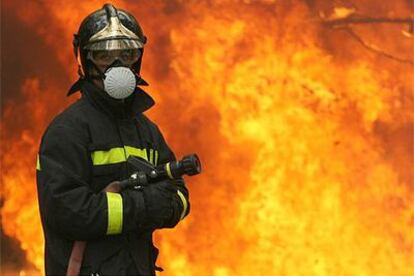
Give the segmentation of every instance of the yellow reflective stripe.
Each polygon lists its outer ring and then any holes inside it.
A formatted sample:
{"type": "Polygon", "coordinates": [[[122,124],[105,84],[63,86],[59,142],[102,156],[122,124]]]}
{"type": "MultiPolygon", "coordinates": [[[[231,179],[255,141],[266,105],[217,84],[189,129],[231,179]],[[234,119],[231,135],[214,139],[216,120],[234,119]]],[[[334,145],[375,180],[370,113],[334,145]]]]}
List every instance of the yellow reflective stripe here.
{"type": "Polygon", "coordinates": [[[123,214],[123,210],[122,197],[121,195],[117,193],[107,192],[106,194],[107,198],[108,212],[108,220],[107,235],[111,235],[118,234],[122,232],[123,214]]]}
{"type": "Polygon", "coordinates": [[[145,149],[141,149],[129,146],[124,146],[123,148],[121,147],[113,148],[109,150],[105,151],[95,151],[91,153],[91,154],[93,165],[100,165],[113,164],[123,162],[125,162],[129,155],[140,157],[148,161],[147,155],[145,149]]]}
{"type": "Polygon", "coordinates": [[[41,170],[40,161],[39,155],[37,155],[36,170],[40,171],[41,170]]]}
{"type": "Polygon", "coordinates": [[[152,149],[149,150],[149,156],[150,154],[149,158],[149,162],[154,165],[154,150],[152,149]]]}
{"type": "Polygon", "coordinates": [[[166,165],[165,163],[165,169],[167,173],[167,174],[169,177],[169,178],[173,179],[172,173],[171,172],[170,163],[169,161],[166,165]]]}
{"type": "Polygon", "coordinates": [[[158,164],[158,152],[159,151],[155,150],[155,166],[159,165],[158,164]]]}
{"type": "Polygon", "coordinates": [[[180,217],[180,220],[182,220],[186,214],[188,206],[188,205],[187,201],[185,197],[180,190],[177,190],[177,194],[178,194],[183,204],[183,209],[182,213],[180,217]]]}
{"type": "Polygon", "coordinates": [[[125,156],[124,149],[120,147],[116,148],[113,148],[107,151],[95,151],[91,153],[92,157],[93,165],[99,165],[112,164],[121,162],[126,161],[125,156]]]}
{"type": "Polygon", "coordinates": [[[144,149],[137,148],[129,146],[124,146],[125,150],[127,154],[127,158],[130,154],[131,155],[135,156],[140,157],[148,161],[146,150],[144,149]]]}

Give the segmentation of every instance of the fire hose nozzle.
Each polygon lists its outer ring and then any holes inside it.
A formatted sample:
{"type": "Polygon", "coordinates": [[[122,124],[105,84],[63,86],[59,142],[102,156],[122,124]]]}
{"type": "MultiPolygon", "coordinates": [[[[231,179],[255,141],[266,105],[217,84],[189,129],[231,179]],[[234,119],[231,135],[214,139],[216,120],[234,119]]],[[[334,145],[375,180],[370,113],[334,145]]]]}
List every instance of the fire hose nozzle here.
{"type": "Polygon", "coordinates": [[[180,178],[184,175],[192,176],[201,173],[201,163],[199,158],[196,153],[184,156],[181,160],[166,163],[166,164],[155,167],[146,161],[136,157],[132,156],[128,157],[128,162],[137,170],[127,179],[120,181],[119,185],[121,190],[128,188],[134,188],[138,189],[151,183],[167,179],[176,179],[180,178]]]}
{"type": "Polygon", "coordinates": [[[169,163],[172,176],[175,178],[180,177],[184,175],[192,176],[201,173],[201,163],[199,157],[195,154],[191,154],[183,157],[182,160],[174,162],[169,163]]]}

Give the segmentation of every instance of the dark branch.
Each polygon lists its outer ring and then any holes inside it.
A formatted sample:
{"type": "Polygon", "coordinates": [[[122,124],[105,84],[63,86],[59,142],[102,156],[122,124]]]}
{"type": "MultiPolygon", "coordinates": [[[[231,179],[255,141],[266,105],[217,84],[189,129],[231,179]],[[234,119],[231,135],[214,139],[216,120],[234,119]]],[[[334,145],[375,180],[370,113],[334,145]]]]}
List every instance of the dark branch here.
{"type": "Polygon", "coordinates": [[[398,18],[376,17],[363,17],[349,16],[349,17],[330,19],[322,19],[324,24],[328,25],[329,26],[338,26],[352,24],[371,24],[375,23],[376,24],[380,23],[395,24],[407,24],[411,26],[414,25],[414,17],[404,18],[398,18]]]}
{"type": "Polygon", "coordinates": [[[334,18],[335,17],[327,18],[321,18],[323,24],[326,26],[335,28],[336,27],[340,27],[344,29],[350,36],[356,40],[365,48],[370,51],[385,57],[396,61],[414,65],[414,60],[397,57],[386,52],[380,49],[374,45],[367,42],[356,33],[349,25],[360,24],[401,24],[408,25],[408,33],[413,36],[414,32],[414,17],[392,18],[394,17],[366,17],[359,15],[353,13],[353,14],[347,16],[334,18]]]}
{"type": "Polygon", "coordinates": [[[368,50],[376,53],[383,56],[396,61],[411,64],[409,65],[414,65],[414,61],[397,57],[394,56],[379,49],[375,46],[371,44],[368,43],[364,40],[354,31],[350,28],[346,28],[343,30],[346,30],[348,34],[349,34],[355,39],[365,48],[368,50]]]}

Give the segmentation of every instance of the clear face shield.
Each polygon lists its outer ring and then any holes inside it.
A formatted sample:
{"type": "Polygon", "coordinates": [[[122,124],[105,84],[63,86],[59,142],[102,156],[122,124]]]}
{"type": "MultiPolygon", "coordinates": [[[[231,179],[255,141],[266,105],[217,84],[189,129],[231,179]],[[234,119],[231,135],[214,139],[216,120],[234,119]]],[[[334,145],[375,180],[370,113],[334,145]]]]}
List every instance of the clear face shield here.
{"type": "Polygon", "coordinates": [[[119,50],[93,50],[88,52],[87,58],[97,65],[99,67],[107,67],[111,65],[118,60],[123,66],[129,67],[139,60],[138,59],[141,55],[141,49],[121,49],[119,50]]]}

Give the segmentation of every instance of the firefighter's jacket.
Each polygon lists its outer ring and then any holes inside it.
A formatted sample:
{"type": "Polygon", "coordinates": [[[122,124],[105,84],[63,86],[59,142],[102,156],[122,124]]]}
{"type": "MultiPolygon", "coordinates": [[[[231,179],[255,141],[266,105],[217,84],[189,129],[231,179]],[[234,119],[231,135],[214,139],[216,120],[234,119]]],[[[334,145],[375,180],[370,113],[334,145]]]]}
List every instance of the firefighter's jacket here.
{"type": "MultiPolygon", "coordinates": [[[[120,194],[101,191],[111,182],[128,178],[134,172],[126,162],[129,155],[138,156],[155,165],[175,160],[175,156],[166,143],[157,126],[141,113],[155,104],[152,98],[138,87],[133,95],[123,102],[111,98],[103,91],[87,81],[81,81],[82,97],[55,118],[45,132],[41,142],[37,165],[37,178],[38,196],[42,222],[45,238],[45,266],[47,275],[65,275],[74,241],[82,240],[87,242],[81,269],[81,274],[97,273],[101,275],[128,275],[132,274],[147,275],[155,274],[155,261],[159,251],[152,244],[152,231],[146,228],[146,214],[142,191],[134,190],[125,190],[120,194]]],[[[169,180],[172,185],[176,185],[180,211],[175,213],[171,228],[188,214],[189,210],[188,192],[182,180],[169,180]]]]}

